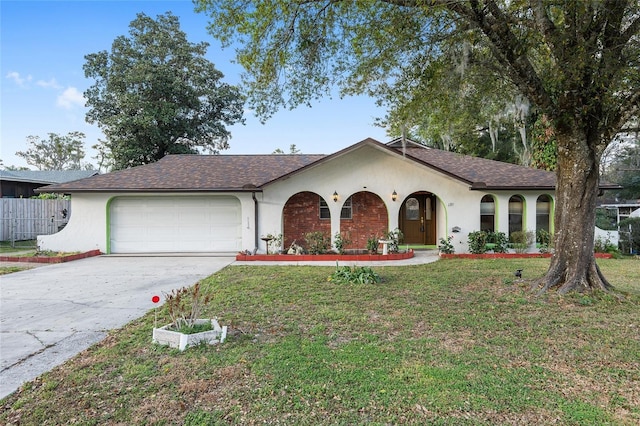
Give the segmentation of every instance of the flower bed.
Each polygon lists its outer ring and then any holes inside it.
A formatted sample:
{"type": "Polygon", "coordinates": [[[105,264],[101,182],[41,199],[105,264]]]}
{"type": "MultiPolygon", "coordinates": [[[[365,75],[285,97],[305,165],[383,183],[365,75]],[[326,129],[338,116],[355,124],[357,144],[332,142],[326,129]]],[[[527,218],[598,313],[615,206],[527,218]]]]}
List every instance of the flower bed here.
{"type": "MultiPolygon", "coordinates": [[[[441,253],[439,256],[444,259],[462,258],[467,259],[499,259],[522,258],[550,258],[552,253],[495,253],[473,254],[469,253],[457,254],[447,254],[441,253]]],[[[595,253],[595,258],[612,258],[612,255],[608,253],[595,253]]]]}
{"type": "Polygon", "coordinates": [[[306,254],[300,255],[278,254],[269,254],[271,255],[261,254],[251,255],[240,253],[236,255],[236,261],[272,261],[277,262],[298,261],[381,261],[409,259],[414,257],[414,251],[411,249],[403,253],[377,254],[325,254],[312,255],[306,254]]]}
{"type": "Polygon", "coordinates": [[[87,252],[67,255],[59,256],[20,256],[22,257],[14,256],[0,256],[0,261],[5,262],[13,262],[36,263],[62,263],[86,258],[101,255],[100,250],[92,250],[87,252]]]}

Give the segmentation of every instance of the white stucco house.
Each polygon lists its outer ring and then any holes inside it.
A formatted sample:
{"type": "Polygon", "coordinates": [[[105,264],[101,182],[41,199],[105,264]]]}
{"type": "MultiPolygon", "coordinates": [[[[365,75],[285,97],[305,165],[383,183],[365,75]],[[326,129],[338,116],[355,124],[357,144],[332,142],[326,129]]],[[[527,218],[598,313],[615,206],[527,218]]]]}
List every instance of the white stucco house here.
{"type": "Polygon", "coordinates": [[[437,245],[440,238],[453,234],[456,253],[468,251],[466,239],[469,232],[480,230],[510,233],[519,230],[535,231],[543,228],[553,233],[553,215],[555,195],[555,173],[448,152],[398,140],[384,144],[372,139],[366,139],[331,155],[169,155],[156,163],[42,188],[46,192],[62,192],[71,194],[73,213],[67,226],[59,233],[37,238],[40,249],[71,251],[99,250],[105,253],[177,253],[181,252],[234,253],[247,250],[265,253],[266,245],[261,236],[283,234],[283,248],[295,241],[302,243],[306,232],[322,231],[333,238],[339,233],[351,240],[350,248],[364,248],[369,237],[381,237],[397,228],[403,232],[406,244],[437,245]]]}

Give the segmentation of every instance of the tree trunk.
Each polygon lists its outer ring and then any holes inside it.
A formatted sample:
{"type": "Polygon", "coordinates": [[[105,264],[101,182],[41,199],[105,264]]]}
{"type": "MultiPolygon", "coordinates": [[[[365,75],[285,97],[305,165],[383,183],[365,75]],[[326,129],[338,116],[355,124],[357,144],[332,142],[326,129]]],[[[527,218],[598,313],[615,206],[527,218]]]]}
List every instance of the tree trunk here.
{"type": "Polygon", "coordinates": [[[572,291],[587,292],[598,290],[609,291],[614,289],[602,274],[595,261],[594,246],[596,198],[599,191],[599,155],[596,142],[589,143],[589,137],[582,132],[575,131],[575,126],[573,131],[557,135],[558,147],[558,154],[554,241],[555,251],[546,275],[541,281],[542,292],[557,287],[559,293],[564,294],[572,291]]]}

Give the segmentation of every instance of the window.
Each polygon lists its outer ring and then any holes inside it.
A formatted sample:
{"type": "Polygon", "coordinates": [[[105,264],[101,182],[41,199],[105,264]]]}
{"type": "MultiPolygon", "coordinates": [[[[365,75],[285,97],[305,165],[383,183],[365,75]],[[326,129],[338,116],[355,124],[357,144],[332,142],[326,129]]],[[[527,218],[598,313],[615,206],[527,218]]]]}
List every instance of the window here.
{"type": "Polygon", "coordinates": [[[480,227],[481,231],[488,232],[495,232],[495,201],[492,195],[486,195],[481,199],[480,208],[480,215],[481,223],[480,227]]]}
{"type": "MultiPolygon", "coordinates": [[[[344,203],[341,210],[340,219],[352,219],[352,200],[350,196],[344,203]]],[[[320,196],[319,211],[319,215],[320,219],[330,219],[331,217],[329,207],[326,201],[320,196]]]]}
{"type": "Polygon", "coordinates": [[[352,199],[350,196],[344,203],[341,210],[340,218],[343,219],[352,219],[352,199]]]}
{"type": "Polygon", "coordinates": [[[320,196],[319,213],[319,218],[322,219],[330,219],[330,211],[328,206],[325,200],[321,197],[320,196]]]}
{"type": "Polygon", "coordinates": [[[419,220],[420,218],[419,203],[418,199],[414,198],[410,198],[406,200],[405,216],[406,220],[419,220]]]}
{"type": "Polygon", "coordinates": [[[546,232],[550,232],[551,203],[551,198],[547,195],[542,195],[537,198],[536,204],[536,230],[545,230],[546,232]]]}
{"type": "Polygon", "coordinates": [[[524,201],[521,196],[516,195],[509,198],[509,234],[514,232],[523,231],[523,223],[524,201]]]}

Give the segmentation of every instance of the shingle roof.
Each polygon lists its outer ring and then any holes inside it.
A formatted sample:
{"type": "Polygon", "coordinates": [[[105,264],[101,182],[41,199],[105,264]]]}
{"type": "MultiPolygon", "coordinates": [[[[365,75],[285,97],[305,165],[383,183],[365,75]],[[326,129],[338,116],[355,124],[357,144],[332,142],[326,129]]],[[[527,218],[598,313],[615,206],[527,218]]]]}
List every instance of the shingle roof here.
{"type": "Polygon", "coordinates": [[[46,192],[68,192],[104,191],[115,192],[131,191],[152,192],[185,191],[237,191],[254,189],[268,182],[325,157],[324,155],[168,155],[157,162],[128,169],[92,177],[68,184],[53,185],[38,190],[46,192]]]}
{"type": "Polygon", "coordinates": [[[554,172],[524,167],[518,165],[469,156],[431,148],[407,148],[406,154],[438,170],[462,180],[470,185],[472,189],[554,189],[556,182],[556,176],[554,172]]]}
{"type": "MultiPolygon", "coordinates": [[[[169,155],[155,163],[66,183],[40,188],[41,192],[76,192],[99,191],[117,192],[224,191],[247,191],[259,189],[270,182],[295,174],[318,163],[325,162],[355,150],[364,145],[372,146],[398,156],[403,155],[419,164],[450,176],[468,185],[470,189],[487,190],[510,189],[554,189],[556,182],[555,173],[502,162],[467,156],[437,149],[422,147],[414,143],[408,144],[403,151],[397,141],[386,145],[372,139],[366,139],[356,144],[330,155],[169,155]]],[[[601,188],[618,187],[604,184],[601,188]]]]}
{"type": "Polygon", "coordinates": [[[99,172],[95,170],[55,170],[45,171],[23,170],[0,170],[0,180],[10,181],[36,183],[48,184],[61,183],[82,179],[98,174],[99,172]]]}

